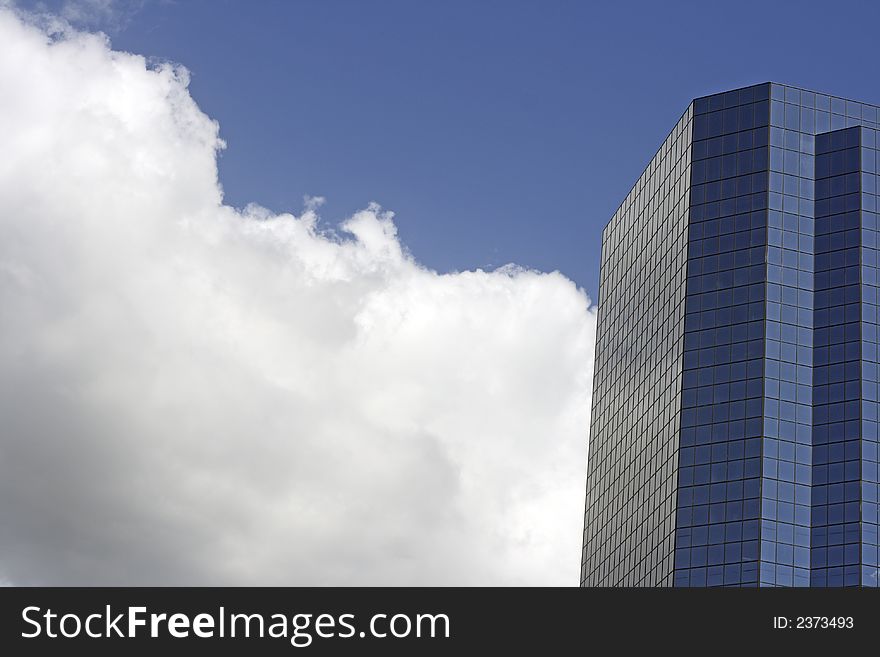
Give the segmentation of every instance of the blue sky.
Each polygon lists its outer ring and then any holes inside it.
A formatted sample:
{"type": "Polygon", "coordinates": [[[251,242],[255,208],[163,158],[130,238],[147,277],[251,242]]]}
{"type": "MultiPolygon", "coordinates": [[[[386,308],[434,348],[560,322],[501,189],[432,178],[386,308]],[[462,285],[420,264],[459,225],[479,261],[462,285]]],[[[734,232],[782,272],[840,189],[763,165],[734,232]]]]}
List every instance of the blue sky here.
{"type": "MultiPolygon", "coordinates": [[[[236,206],[255,201],[276,211],[301,211],[303,195],[326,196],[323,219],[332,225],[374,200],[395,213],[402,239],[420,262],[440,271],[493,267],[510,262],[547,271],[559,269],[596,299],[601,229],[692,97],[771,79],[880,104],[880,87],[875,73],[880,13],[873,3],[753,2],[588,3],[557,0],[524,2],[429,2],[330,0],[271,1],[193,0],[181,2],[146,1],[119,5],[121,19],[91,21],[110,35],[116,48],[181,62],[193,72],[191,91],[203,110],[219,121],[228,146],[219,163],[227,201],[236,206]]],[[[53,0],[42,5],[57,9],[66,3],[53,0]]]]}

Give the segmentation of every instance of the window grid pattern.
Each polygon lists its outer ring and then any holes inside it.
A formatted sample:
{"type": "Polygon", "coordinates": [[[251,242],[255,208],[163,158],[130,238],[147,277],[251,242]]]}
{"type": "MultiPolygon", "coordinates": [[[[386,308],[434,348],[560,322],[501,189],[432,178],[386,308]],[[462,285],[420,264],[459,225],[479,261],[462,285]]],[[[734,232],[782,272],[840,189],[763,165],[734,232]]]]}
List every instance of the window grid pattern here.
{"type": "MultiPolygon", "coordinates": [[[[792,151],[796,138],[803,142],[815,134],[814,168],[816,233],[815,240],[816,267],[814,320],[813,427],[811,463],[810,580],[811,586],[877,585],[876,552],[876,490],[870,478],[875,476],[876,450],[874,446],[875,391],[867,377],[875,377],[871,363],[876,350],[876,333],[872,328],[871,284],[876,278],[872,264],[876,202],[875,158],[873,152],[880,107],[776,84],[771,86],[771,163],[782,167],[786,178],[793,173],[791,156],[774,156],[772,149],[779,146],[792,151]],[[858,155],[851,151],[853,139],[863,141],[858,155]],[[851,191],[862,184],[861,192],[851,191]]],[[[802,186],[797,203],[808,208],[811,198],[802,186]]],[[[799,160],[801,178],[806,180],[810,161],[799,160]]],[[[790,208],[795,201],[787,190],[783,200],[790,208]]],[[[766,566],[762,561],[762,582],[766,566]]]]}
{"type": "Polygon", "coordinates": [[[860,578],[860,400],[861,396],[860,227],[860,127],[818,134],[816,146],[816,277],[813,464],[812,515],[812,564],[811,583],[815,586],[858,585],[860,578]]]}
{"type": "Polygon", "coordinates": [[[767,224],[769,85],[760,85],[695,101],[686,294],[674,585],[679,586],[756,586],[758,582],[761,453],[767,224]]]}
{"type": "Polygon", "coordinates": [[[691,108],[687,109],[604,231],[600,283],[600,303],[589,450],[581,584],[588,586],[671,586],[672,570],[681,362],[691,130],[691,108]]]}
{"type": "Polygon", "coordinates": [[[814,281],[814,183],[815,120],[805,118],[813,109],[805,110],[800,103],[814,104],[811,93],[771,84],[767,270],[767,318],[766,325],[764,422],[762,455],[761,540],[760,582],[762,586],[810,586],[810,545],[812,434],[812,388],[814,281]]]}
{"type": "Polygon", "coordinates": [[[861,529],[860,582],[862,586],[878,587],[880,576],[878,556],[878,398],[878,304],[878,212],[880,205],[877,198],[880,188],[880,135],[876,129],[863,127],[860,134],[861,146],[860,160],[861,210],[861,323],[861,469],[860,477],[861,497],[861,529]]]}
{"type": "Polygon", "coordinates": [[[878,228],[880,172],[879,107],[776,84],[766,84],[695,99],[604,231],[581,585],[772,586],[878,586],[878,440],[880,416],[878,228]]]}

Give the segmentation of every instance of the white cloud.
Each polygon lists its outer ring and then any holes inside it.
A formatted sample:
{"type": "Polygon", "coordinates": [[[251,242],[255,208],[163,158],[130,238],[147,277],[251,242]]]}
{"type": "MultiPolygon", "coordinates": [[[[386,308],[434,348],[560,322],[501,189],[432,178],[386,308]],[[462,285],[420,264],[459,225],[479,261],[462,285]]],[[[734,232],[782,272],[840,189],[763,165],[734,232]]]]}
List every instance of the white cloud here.
{"type": "Polygon", "coordinates": [[[0,0],[0,5],[15,6],[23,4],[32,9],[31,19],[38,14],[42,20],[54,21],[59,19],[68,25],[72,25],[85,29],[99,29],[112,33],[124,29],[136,14],[144,8],[147,0],[0,0]]]}
{"type": "Polygon", "coordinates": [[[186,72],[168,65],[149,69],[143,57],[112,51],[104,37],[69,30],[53,37],[0,8],[0,379],[0,578],[20,584],[577,584],[582,515],[585,447],[595,317],[583,292],[563,276],[515,269],[438,274],[421,267],[400,245],[391,215],[372,205],[343,223],[344,239],[317,229],[318,198],[308,199],[302,216],[276,215],[255,205],[241,212],[223,204],[217,174],[218,125],[199,110],[187,91],[186,72]]]}

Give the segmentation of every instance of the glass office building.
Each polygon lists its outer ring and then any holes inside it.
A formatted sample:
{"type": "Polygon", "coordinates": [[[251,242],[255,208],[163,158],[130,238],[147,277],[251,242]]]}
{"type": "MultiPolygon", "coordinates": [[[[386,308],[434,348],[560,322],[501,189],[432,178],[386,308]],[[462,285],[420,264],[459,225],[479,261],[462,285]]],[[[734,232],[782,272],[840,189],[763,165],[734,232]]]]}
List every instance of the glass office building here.
{"type": "Polygon", "coordinates": [[[781,85],[767,83],[693,100],[604,231],[592,419],[590,432],[581,585],[590,586],[878,586],[878,283],[877,233],[880,107],[781,85]]]}

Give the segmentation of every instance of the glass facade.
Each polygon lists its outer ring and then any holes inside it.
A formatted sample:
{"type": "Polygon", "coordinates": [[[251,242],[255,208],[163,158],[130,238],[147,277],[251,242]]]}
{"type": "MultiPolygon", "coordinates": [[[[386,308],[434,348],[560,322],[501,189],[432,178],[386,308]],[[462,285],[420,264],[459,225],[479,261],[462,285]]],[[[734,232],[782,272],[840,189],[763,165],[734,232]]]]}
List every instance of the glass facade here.
{"type": "Polygon", "coordinates": [[[675,500],[679,422],[681,357],[683,324],[690,160],[691,112],[688,108],[603,232],[599,318],[595,371],[586,512],[582,560],[581,580],[588,585],[671,585],[675,521],[675,500]]]}
{"type": "Polygon", "coordinates": [[[753,87],[694,102],[694,114],[685,319],[674,584],[694,586],[756,584],[758,579],[762,416],[766,303],[767,186],[769,96],[767,87],[753,87]]]}
{"type": "Polygon", "coordinates": [[[695,99],[604,232],[581,584],[585,585],[766,586],[877,586],[878,511],[877,196],[878,107],[770,83],[695,99]],[[645,187],[661,205],[642,202],[645,187]],[[663,153],[675,160],[664,168],[657,163],[663,153]],[[674,266],[658,261],[670,253],[674,266]]]}

